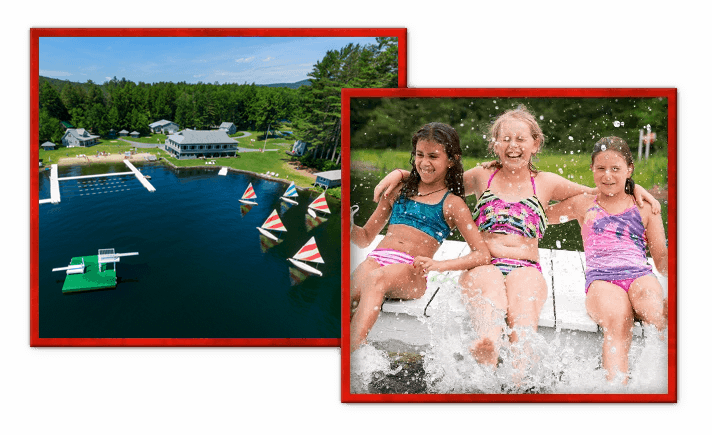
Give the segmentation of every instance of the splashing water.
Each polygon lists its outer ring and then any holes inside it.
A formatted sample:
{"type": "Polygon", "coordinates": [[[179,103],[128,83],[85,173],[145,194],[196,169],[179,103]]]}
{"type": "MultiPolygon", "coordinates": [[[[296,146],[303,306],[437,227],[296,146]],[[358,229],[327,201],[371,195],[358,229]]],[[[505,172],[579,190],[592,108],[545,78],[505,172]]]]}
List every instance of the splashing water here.
{"type": "MultiPolygon", "coordinates": [[[[645,338],[635,337],[631,345],[629,383],[624,385],[624,374],[609,382],[601,361],[603,337],[598,333],[540,328],[538,332],[518,329],[519,342],[512,344],[505,338],[500,352],[497,367],[478,364],[468,349],[478,337],[470,315],[464,306],[461,291],[456,279],[441,280],[439,293],[428,309],[429,317],[423,319],[431,334],[430,344],[424,352],[410,355],[422,360],[422,369],[418,364],[407,366],[393,360],[392,354],[368,344],[351,354],[351,388],[353,394],[376,393],[492,394],[658,394],[667,392],[667,337],[650,326],[646,326],[645,338]],[[392,387],[395,378],[404,379],[399,386],[392,387]],[[416,378],[424,381],[426,391],[422,391],[422,382],[413,382],[416,378]]],[[[476,318],[489,301],[478,294],[470,303],[476,318]]],[[[507,336],[512,332],[502,321],[501,326],[507,336]]]]}

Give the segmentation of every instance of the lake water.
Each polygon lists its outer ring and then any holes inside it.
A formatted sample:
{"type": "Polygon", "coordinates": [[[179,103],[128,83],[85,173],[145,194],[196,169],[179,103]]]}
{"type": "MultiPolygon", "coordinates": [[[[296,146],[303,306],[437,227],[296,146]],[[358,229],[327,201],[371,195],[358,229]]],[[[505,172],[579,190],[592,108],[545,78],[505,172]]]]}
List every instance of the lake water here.
{"type": "MultiPolygon", "coordinates": [[[[340,338],[340,208],[338,202],[328,201],[331,214],[326,221],[310,229],[307,223],[307,205],[318,195],[300,192],[297,205],[289,207],[279,198],[288,185],[253,176],[231,172],[220,177],[217,170],[186,169],[176,170],[157,164],[138,166],[147,175],[157,192],[148,192],[133,175],[66,181],[60,181],[61,203],[39,205],[39,338],[340,338]],[[62,294],[65,272],[51,272],[52,268],[67,266],[72,257],[94,255],[102,248],[114,248],[117,253],[139,252],[139,256],[125,257],[117,265],[118,284],[115,289],[69,294],[62,294]],[[318,266],[324,275],[293,279],[288,261],[313,235],[325,263],[318,266]],[[268,248],[256,229],[275,208],[288,231],[278,235],[283,242],[268,248]],[[238,200],[250,181],[258,196],[258,205],[246,212],[238,200]]],[[[123,163],[85,166],[59,167],[59,177],[128,171],[123,163]]],[[[39,178],[39,199],[50,197],[49,171],[41,171],[39,178]]]]}

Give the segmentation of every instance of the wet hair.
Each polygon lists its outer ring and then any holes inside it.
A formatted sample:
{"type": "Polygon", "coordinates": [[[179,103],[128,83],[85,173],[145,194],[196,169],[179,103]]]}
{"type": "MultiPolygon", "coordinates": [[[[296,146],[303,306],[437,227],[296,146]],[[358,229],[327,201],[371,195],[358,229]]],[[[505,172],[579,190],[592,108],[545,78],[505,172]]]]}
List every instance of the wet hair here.
{"type": "Polygon", "coordinates": [[[400,198],[408,198],[418,194],[418,186],[421,180],[420,176],[416,169],[415,163],[416,147],[418,142],[422,140],[434,142],[442,145],[449,160],[453,165],[447,169],[445,180],[446,187],[453,193],[465,199],[463,175],[464,172],[462,164],[462,153],[459,136],[456,130],[449,125],[438,122],[432,122],[421,127],[412,137],[412,149],[410,161],[412,168],[411,173],[403,181],[404,185],[401,191],[400,198]]]}
{"type": "MultiPolygon", "coordinates": [[[[530,126],[530,133],[533,139],[538,142],[539,151],[541,150],[545,141],[545,137],[533,114],[523,105],[519,105],[516,109],[510,109],[499,116],[490,126],[488,131],[489,135],[488,151],[494,154],[494,147],[501,129],[502,125],[506,120],[511,119],[524,122],[530,126]]],[[[529,166],[529,170],[535,174],[539,172],[530,159],[529,166]]],[[[502,165],[497,155],[496,167],[501,169],[502,165]]]]}
{"type": "MultiPolygon", "coordinates": [[[[593,165],[596,156],[602,152],[607,151],[614,151],[621,155],[629,166],[634,166],[633,156],[626,142],[621,138],[613,136],[601,138],[595,145],[591,157],[591,164],[593,165]]],[[[632,177],[627,177],[625,184],[625,194],[633,195],[635,184],[632,177]]]]}

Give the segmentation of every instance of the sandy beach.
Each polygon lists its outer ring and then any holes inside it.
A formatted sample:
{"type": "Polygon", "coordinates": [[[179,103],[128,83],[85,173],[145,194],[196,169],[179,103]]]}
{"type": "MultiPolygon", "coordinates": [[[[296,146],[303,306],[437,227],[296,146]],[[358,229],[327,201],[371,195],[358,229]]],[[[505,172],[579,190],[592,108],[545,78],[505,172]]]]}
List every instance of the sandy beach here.
{"type": "Polygon", "coordinates": [[[144,158],[152,154],[149,153],[137,153],[127,157],[120,153],[105,155],[85,155],[81,154],[82,157],[76,157],[78,156],[61,158],[57,163],[59,166],[80,164],[101,163],[121,162],[122,160],[127,159],[132,162],[144,161],[144,158]]]}

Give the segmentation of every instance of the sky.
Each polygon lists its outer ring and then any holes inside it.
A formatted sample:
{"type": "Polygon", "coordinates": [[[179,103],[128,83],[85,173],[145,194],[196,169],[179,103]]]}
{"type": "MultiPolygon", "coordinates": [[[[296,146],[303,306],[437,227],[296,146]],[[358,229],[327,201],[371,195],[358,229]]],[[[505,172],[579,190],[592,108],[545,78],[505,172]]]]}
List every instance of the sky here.
{"type": "Polygon", "coordinates": [[[161,82],[212,83],[254,83],[259,84],[292,83],[307,79],[317,61],[322,60],[327,51],[340,49],[350,43],[366,45],[375,43],[376,38],[353,37],[118,37],[41,37],[39,41],[39,76],[84,83],[88,80],[101,84],[114,78],[149,83],[161,82]]]}

